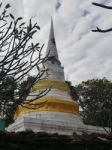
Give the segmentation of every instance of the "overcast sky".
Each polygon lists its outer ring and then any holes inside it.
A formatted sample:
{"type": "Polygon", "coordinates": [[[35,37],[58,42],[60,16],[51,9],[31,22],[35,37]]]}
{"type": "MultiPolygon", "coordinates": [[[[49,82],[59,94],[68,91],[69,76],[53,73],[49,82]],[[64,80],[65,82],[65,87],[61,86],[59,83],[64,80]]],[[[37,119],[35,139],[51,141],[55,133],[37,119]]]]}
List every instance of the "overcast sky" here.
{"type": "Polygon", "coordinates": [[[50,20],[51,16],[53,16],[55,32],[56,41],[59,55],[59,57],[64,67],[66,79],[70,80],[73,84],[77,84],[84,80],[96,78],[101,78],[106,77],[112,81],[112,32],[103,34],[99,33],[94,33],[90,31],[97,26],[105,29],[112,26],[112,10],[107,10],[102,8],[96,7],[91,4],[92,1],[101,3],[112,6],[112,0],[4,0],[3,2],[7,3],[11,3],[12,6],[11,11],[13,13],[17,16],[23,16],[24,19],[27,20],[32,17],[38,24],[41,28],[37,37],[34,41],[38,40],[41,44],[45,44],[44,51],[47,45],[49,33],[50,25],[50,20]]]}

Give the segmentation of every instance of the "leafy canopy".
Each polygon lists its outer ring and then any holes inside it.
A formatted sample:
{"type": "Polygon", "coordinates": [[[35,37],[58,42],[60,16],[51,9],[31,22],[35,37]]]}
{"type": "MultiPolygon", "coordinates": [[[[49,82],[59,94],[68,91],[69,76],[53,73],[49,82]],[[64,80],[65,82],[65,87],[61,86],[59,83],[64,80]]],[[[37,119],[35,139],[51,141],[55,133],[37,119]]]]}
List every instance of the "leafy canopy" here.
{"type": "Polygon", "coordinates": [[[96,79],[90,80],[83,82],[77,86],[76,87],[77,92],[79,96],[79,97],[78,101],[81,108],[82,109],[81,114],[85,123],[93,125],[106,126],[112,127],[112,82],[108,80],[105,78],[102,79],[96,79]]]}

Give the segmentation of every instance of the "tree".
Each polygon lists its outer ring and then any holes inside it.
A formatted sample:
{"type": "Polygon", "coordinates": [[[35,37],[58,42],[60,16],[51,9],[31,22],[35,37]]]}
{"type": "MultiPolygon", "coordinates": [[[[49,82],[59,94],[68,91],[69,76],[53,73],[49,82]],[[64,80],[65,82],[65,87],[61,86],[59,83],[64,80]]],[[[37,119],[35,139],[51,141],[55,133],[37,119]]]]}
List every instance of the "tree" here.
{"type": "Polygon", "coordinates": [[[112,82],[108,80],[105,78],[101,79],[96,79],[90,80],[83,82],[80,84],[76,86],[77,94],[78,92],[79,97],[78,101],[81,108],[82,109],[81,114],[85,123],[88,124],[101,126],[105,127],[106,126],[111,128],[112,130],[112,82]]]}
{"type": "MultiPolygon", "coordinates": [[[[95,32],[99,32],[103,33],[112,31],[112,28],[107,29],[105,30],[101,29],[98,27],[96,27],[96,29],[91,31],[95,32]]],[[[112,9],[112,7],[110,6],[108,6],[101,4],[93,2],[92,4],[96,6],[101,7],[107,9],[112,9]]]]}
{"type": "MultiPolygon", "coordinates": [[[[0,18],[0,24],[1,22],[0,31],[0,52],[1,56],[0,61],[0,81],[2,81],[7,75],[10,76],[14,76],[15,78],[13,79],[18,80],[19,80],[23,79],[24,75],[25,75],[36,66],[37,66],[44,61],[43,60],[41,54],[42,47],[39,46],[39,42],[35,44],[30,42],[36,32],[40,29],[36,22],[33,24],[31,18],[28,25],[27,26],[25,22],[22,22],[22,18],[20,17],[16,19],[15,18],[10,12],[8,15],[7,10],[10,6],[11,5],[7,4],[4,9],[2,13],[1,11],[0,18]],[[35,59],[34,55],[38,55],[37,56],[35,59]],[[30,59],[25,59],[28,58],[30,59]]],[[[2,6],[2,2],[0,5],[1,6],[2,6]]]]}
{"type": "MultiPolygon", "coordinates": [[[[31,96],[29,95],[30,91],[27,90],[27,86],[29,89],[29,84],[33,84],[31,83],[35,80],[35,76],[28,76],[28,78],[27,78],[20,83],[15,82],[14,78],[9,76],[9,77],[7,76],[2,83],[2,85],[0,87],[0,115],[3,119],[4,117],[5,125],[6,126],[7,126],[13,122],[14,114],[18,105],[20,98],[24,100],[26,99],[26,96],[31,96]]],[[[42,91],[41,95],[46,93],[45,91],[42,91]]],[[[38,93],[37,96],[38,97],[39,97],[38,93]]],[[[24,104],[24,101],[23,102],[24,104]]]]}
{"type": "Polygon", "coordinates": [[[35,76],[28,76],[26,80],[25,80],[20,83],[19,83],[18,87],[17,91],[18,89],[17,93],[19,98],[21,97],[21,99],[27,99],[25,98],[29,95],[28,94],[30,91],[29,85],[33,85],[32,84],[35,80],[35,76]]]}
{"type": "Polygon", "coordinates": [[[28,86],[29,88],[29,84],[32,84],[32,80],[36,79],[35,78],[34,76],[30,76],[25,80],[24,80],[20,83],[15,82],[14,79],[15,78],[10,77],[6,77],[3,82],[1,86],[0,87],[0,110],[1,108],[0,113],[0,117],[1,115],[3,119],[4,117],[5,123],[6,127],[7,126],[13,122],[14,114],[16,110],[17,105],[18,107],[18,102],[20,98],[25,99],[29,92],[27,89],[28,86]]]}
{"type": "Polygon", "coordinates": [[[13,114],[15,110],[13,106],[14,106],[14,103],[16,103],[15,92],[16,87],[17,89],[17,83],[15,82],[13,77],[6,77],[3,81],[1,86],[0,84],[0,116],[3,118],[5,118],[5,124],[7,125],[13,121],[13,114]]]}
{"type": "Polygon", "coordinates": [[[74,101],[75,99],[75,101],[79,99],[79,97],[77,93],[76,88],[74,87],[70,81],[66,81],[67,85],[68,84],[70,91],[70,96],[71,96],[74,101]]]}
{"type": "MultiPolygon", "coordinates": [[[[13,14],[9,13],[8,10],[11,7],[9,3],[4,7],[2,7],[2,3],[0,3],[0,10],[1,8],[0,17],[0,89],[2,89],[0,101],[0,114],[2,114],[2,117],[5,117],[10,108],[12,109],[16,108],[19,104],[26,103],[30,103],[30,101],[25,101],[26,98],[29,93],[30,89],[34,83],[40,79],[45,71],[46,70],[40,71],[39,65],[44,63],[46,60],[46,58],[43,58],[41,54],[43,46],[43,44],[41,47],[39,43],[32,43],[33,38],[34,36],[40,28],[37,24],[38,23],[32,23],[32,20],[30,19],[28,24],[27,24],[23,21],[22,17],[20,17],[16,19],[13,14]],[[27,86],[23,91],[23,92],[19,97],[18,99],[10,98],[8,100],[8,93],[11,94],[6,90],[8,89],[7,85],[11,84],[9,82],[13,83],[22,81],[27,75],[31,70],[36,69],[36,73],[35,77],[27,86]]],[[[38,97],[42,96],[45,91],[44,91],[40,94],[36,96],[38,97]]],[[[13,90],[11,86],[12,92],[11,90],[13,96],[14,88],[13,90]]]]}

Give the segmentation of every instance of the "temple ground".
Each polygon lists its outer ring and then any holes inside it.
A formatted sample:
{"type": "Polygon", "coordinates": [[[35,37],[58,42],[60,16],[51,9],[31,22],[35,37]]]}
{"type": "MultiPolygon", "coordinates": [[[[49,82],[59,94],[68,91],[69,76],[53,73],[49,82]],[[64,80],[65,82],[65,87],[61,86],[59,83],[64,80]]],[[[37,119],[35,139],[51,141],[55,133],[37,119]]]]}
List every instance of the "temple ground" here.
{"type": "Polygon", "coordinates": [[[27,132],[12,133],[4,132],[0,132],[0,150],[112,150],[112,136],[108,135],[103,135],[93,134],[89,135],[85,133],[81,134],[83,135],[78,135],[74,133],[75,134],[71,136],[67,136],[55,134],[39,133],[35,133],[31,131],[25,131],[27,132]]]}

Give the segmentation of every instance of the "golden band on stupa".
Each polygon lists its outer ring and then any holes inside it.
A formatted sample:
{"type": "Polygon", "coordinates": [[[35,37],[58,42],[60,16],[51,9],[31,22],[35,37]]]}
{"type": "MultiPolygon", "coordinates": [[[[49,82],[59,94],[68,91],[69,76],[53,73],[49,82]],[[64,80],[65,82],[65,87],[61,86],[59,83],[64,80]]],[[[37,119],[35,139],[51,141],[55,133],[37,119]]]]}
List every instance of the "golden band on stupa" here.
{"type": "Polygon", "coordinates": [[[27,104],[23,104],[23,106],[18,106],[18,107],[15,113],[14,119],[15,119],[21,115],[24,115],[22,114],[32,112],[45,111],[49,111],[60,112],[71,113],[77,115],[79,115],[79,111],[77,103],[73,102],[72,102],[68,100],[63,99],[63,100],[56,97],[48,97],[44,98],[41,98],[36,100],[31,103],[27,104]]]}
{"type": "Polygon", "coordinates": [[[52,87],[50,88],[57,89],[63,91],[69,92],[69,88],[67,84],[68,83],[66,83],[62,81],[51,79],[50,79],[46,78],[48,79],[43,79],[39,81],[38,82],[38,83],[33,85],[32,90],[32,92],[38,90],[46,89],[52,87]]]}
{"type": "MultiPolygon", "coordinates": [[[[14,119],[15,119],[20,116],[24,114],[25,113],[31,112],[46,111],[63,112],[67,113],[71,113],[77,115],[79,115],[79,108],[76,102],[70,99],[60,98],[55,95],[56,96],[47,96],[49,93],[47,95],[41,98],[37,99],[30,103],[21,105],[19,106],[18,107],[15,113],[14,119]]],[[[39,83],[35,83],[33,86],[31,90],[33,92],[49,88],[51,87],[51,91],[52,89],[59,90],[61,92],[69,92],[67,93],[71,92],[69,90],[68,84],[62,81],[50,79],[43,79],[39,81],[37,82],[39,83]]]]}

